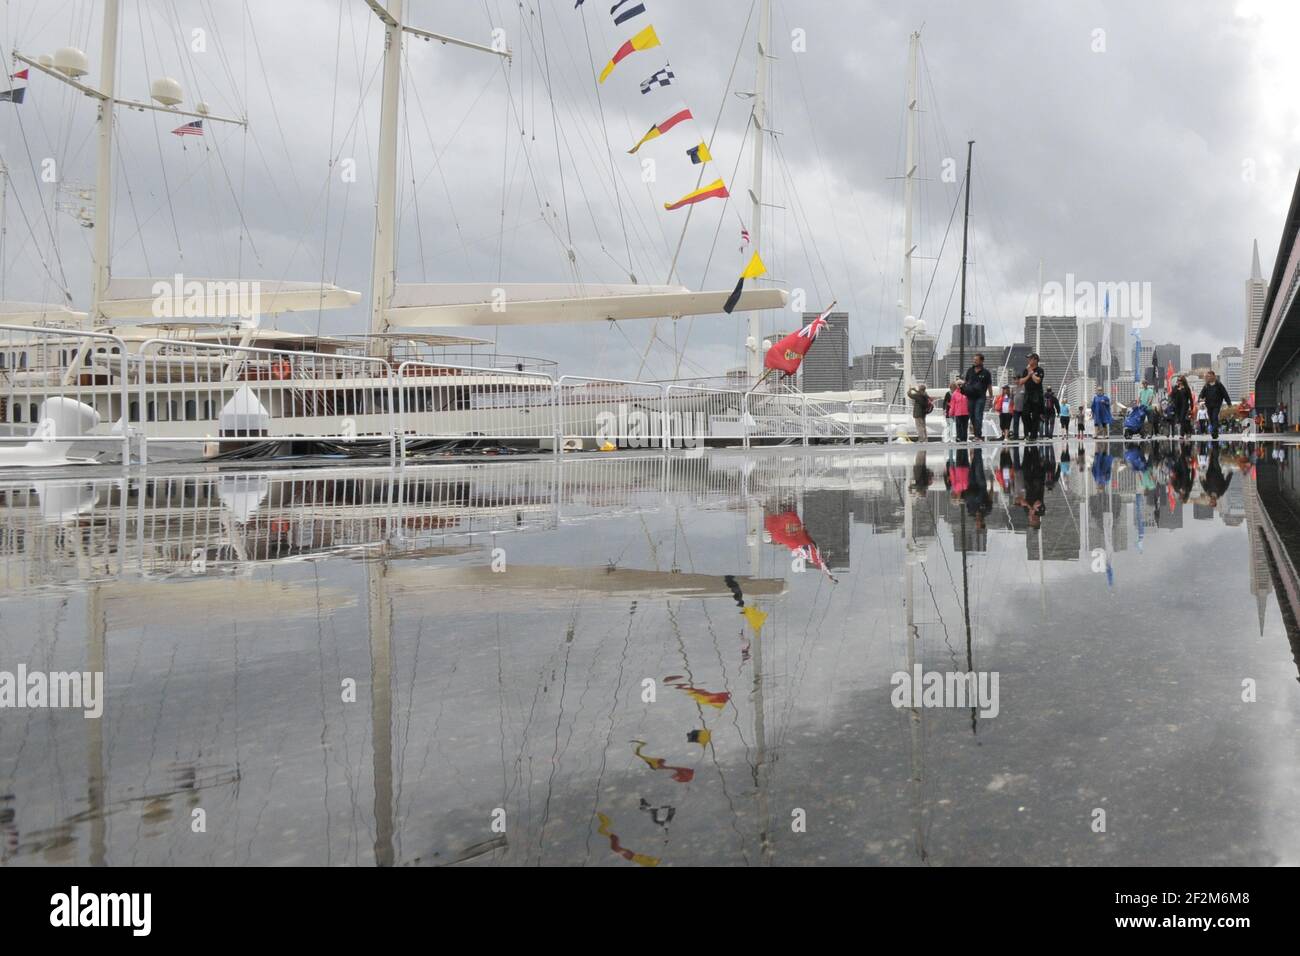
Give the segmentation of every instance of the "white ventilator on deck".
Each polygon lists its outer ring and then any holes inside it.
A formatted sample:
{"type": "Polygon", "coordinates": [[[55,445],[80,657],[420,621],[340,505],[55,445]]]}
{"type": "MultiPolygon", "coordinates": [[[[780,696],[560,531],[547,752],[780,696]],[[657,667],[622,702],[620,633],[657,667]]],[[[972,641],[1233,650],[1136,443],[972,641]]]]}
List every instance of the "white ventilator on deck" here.
{"type": "Polygon", "coordinates": [[[226,475],[221,477],[218,484],[218,496],[223,506],[238,522],[246,524],[259,509],[269,492],[270,483],[266,475],[226,475]]]}
{"type": "MultiPolygon", "coordinates": [[[[720,314],[731,291],[694,292],[682,286],[667,285],[511,283],[402,284],[398,284],[383,317],[388,327],[430,327],[550,324],[720,314]]],[[[784,309],[789,295],[780,289],[756,289],[743,292],[737,310],[784,309]]]]}
{"type": "Polygon", "coordinates": [[[51,397],[42,402],[39,409],[39,423],[30,441],[20,446],[0,445],[0,467],[51,467],[75,462],[69,456],[72,439],[89,433],[100,424],[100,415],[93,407],[66,397],[51,397]]]}
{"type": "Polygon", "coordinates": [[[250,388],[246,385],[240,388],[220,410],[218,422],[220,435],[249,436],[267,435],[270,425],[270,413],[250,388]]]}
{"type": "Polygon", "coordinates": [[[53,524],[61,524],[80,515],[93,512],[98,496],[95,484],[83,481],[40,481],[34,483],[33,487],[39,501],[39,512],[43,520],[53,524]]]}

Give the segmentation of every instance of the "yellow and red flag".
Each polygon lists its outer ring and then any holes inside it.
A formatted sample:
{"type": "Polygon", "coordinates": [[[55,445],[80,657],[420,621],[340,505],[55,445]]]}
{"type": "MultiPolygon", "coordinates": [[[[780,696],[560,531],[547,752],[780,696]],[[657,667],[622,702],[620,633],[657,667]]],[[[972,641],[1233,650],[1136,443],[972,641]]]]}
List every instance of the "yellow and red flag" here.
{"type": "Polygon", "coordinates": [[[711,198],[726,198],[730,195],[721,178],[708,185],[687,194],[675,202],[665,204],[665,209],[670,211],[711,198]]]}
{"type": "Polygon", "coordinates": [[[649,49],[661,45],[653,26],[648,26],[619,47],[599,75],[599,83],[603,83],[612,72],[616,65],[634,52],[649,49]]]}
{"type": "Polygon", "coordinates": [[[642,138],[627,152],[634,155],[640,147],[650,140],[661,136],[680,123],[689,119],[694,119],[690,109],[682,109],[665,120],[652,126],[642,138]]]}

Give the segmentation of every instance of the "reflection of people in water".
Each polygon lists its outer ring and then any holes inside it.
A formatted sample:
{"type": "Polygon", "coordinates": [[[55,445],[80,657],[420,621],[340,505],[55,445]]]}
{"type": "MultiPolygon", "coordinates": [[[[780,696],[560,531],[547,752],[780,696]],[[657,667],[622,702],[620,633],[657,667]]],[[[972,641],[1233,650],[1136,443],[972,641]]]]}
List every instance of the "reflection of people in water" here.
{"type": "Polygon", "coordinates": [[[963,499],[970,485],[970,468],[968,450],[963,448],[957,451],[955,458],[950,456],[945,471],[945,484],[953,501],[959,501],[963,499]]]}
{"type": "Polygon", "coordinates": [[[969,514],[973,516],[977,530],[984,530],[986,517],[992,509],[992,502],[983,460],[982,448],[975,448],[971,454],[970,474],[969,485],[966,496],[966,507],[969,514]]]}
{"type": "Polygon", "coordinates": [[[920,497],[924,497],[933,481],[933,473],[927,465],[925,450],[919,450],[916,454],[912,472],[912,483],[910,489],[911,493],[920,497]]]}
{"type": "Polygon", "coordinates": [[[1191,457],[1192,453],[1190,445],[1185,442],[1176,449],[1169,462],[1170,478],[1170,485],[1175,494],[1185,503],[1189,500],[1194,484],[1194,480],[1191,457]]]}
{"type": "Polygon", "coordinates": [[[600,823],[598,833],[609,838],[611,850],[624,858],[642,866],[653,867],[659,864],[660,858],[638,853],[623,847],[617,834],[610,831],[611,821],[605,814],[597,812],[597,817],[600,823]]]}
{"type": "Polygon", "coordinates": [[[1202,487],[1209,496],[1211,506],[1217,506],[1218,500],[1226,491],[1231,481],[1231,476],[1225,476],[1220,463],[1218,446],[1214,444],[1211,448],[1207,465],[1201,480],[1202,487]]]}
{"type": "Polygon", "coordinates": [[[1027,511],[1030,528],[1038,528],[1045,510],[1045,495],[1046,472],[1039,447],[1031,446],[1026,447],[1022,464],[1022,475],[1024,483],[1024,491],[1014,502],[1027,511]]]}
{"type": "Polygon", "coordinates": [[[673,771],[672,779],[676,782],[687,783],[693,779],[694,769],[667,765],[665,758],[648,756],[641,752],[647,742],[639,740],[630,741],[635,744],[634,753],[653,770],[668,770],[673,771]]]}

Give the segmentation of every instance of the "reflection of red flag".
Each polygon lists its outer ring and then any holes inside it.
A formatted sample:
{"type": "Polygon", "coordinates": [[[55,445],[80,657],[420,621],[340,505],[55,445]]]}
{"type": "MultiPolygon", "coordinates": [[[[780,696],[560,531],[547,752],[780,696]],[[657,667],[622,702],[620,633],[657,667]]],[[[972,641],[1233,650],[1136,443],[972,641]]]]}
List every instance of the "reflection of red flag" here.
{"type": "Polygon", "coordinates": [[[830,572],[817,546],[805,528],[798,514],[793,509],[778,514],[764,516],[764,528],[774,543],[787,547],[793,556],[802,557],[830,576],[830,572]]]}
{"type": "Polygon", "coordinates": [[[764,528],[774,542],[793,550],[814,544],[796,511],[790,510],[777,514],[764,516],[764,528]]]}
{"type": "Polygon", "coordinates": [[[829,309],[803,328],[781,339],[767,351],[765,359],[765,368],[780,371],[787,375],[793,375],[797,372],[802,360],[820,331],[828,326],[827,316],[829,309]]]}

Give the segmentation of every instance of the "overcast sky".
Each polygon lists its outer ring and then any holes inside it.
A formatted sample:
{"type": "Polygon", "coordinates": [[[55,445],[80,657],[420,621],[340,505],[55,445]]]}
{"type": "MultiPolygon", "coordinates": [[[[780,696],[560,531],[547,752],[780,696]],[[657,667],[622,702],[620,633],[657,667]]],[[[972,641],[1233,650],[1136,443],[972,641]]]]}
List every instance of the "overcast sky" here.
{"type": "MultiPolygon", "coordinates": [[[[975,139],[969,313],[997,344],[1021,339],[1042,259],[1045,281],[1150,282],[1152,319],[1145,342],[1180,341],[1185,355],[1240,344],[1252,239],[1258,238],[1267,277],[1300,161],[1300,5],[1293,2],[898,2],[774,0],[771,114],[761,251],[773,279],[805,292],[810,311],[837,299],[850,314],[853,352],[897,339],[902,261],[902,139],[908,34],[922,29],[921,116],[915,307],[947,341],[958,311],[953,289],[960,244],[960,213],[935,264],[961,183],[943,180],[945,159],[963,166],[966,140],[975,139]]],[[[751,140],[744,140],[755,66],[756,6],[752,0],[644,0],[648,13],[615,28],[607,0],[528,0],[521,6],[501,0],[408,0],[406,18],[412,25],[490,44],[496,27],[516,54],[508,67],[488,55],[408,38],[401,147],[399,281],[564,281],[576,275],[582,281],[664,283],[687,216],[661,207],[694,185],[697,172],[683,154],[695,132],[708,139],[720,115],[706,180],[723,177],[734,198],[695,206],[674,279],[692,288],[730,289],[743,265],[738,231],[750,221],[751,140]],[[657,162],[657,182],[642,184],[640,163],[624,151],[653,123],[679,108],[680,99],[700,121],[642,150],[657,162]],[[664,46],[627,59],[598,91],[593,75],[633,29],[653,23],[664,46]],[[675,85],[642,96],[637,84],[669,61],[675,85]]],[[[144,100],[151,76],[172,75],[216,114],[248,115],[249,132],[210,121],[204,139],[172,137],[178,118],[119,110],[113,242],[114,274],[324,279],[368,293],[383,32],[364,0],[122,1],[119,95],[144,100]],[[206,50],[194,51],[194,29],[206,29],[206,50]]],[[[11,176],[5,213],[5,298],[57,300],[65,286],[80,309],[88,305],[90,232],[55,206],[61,196],[40,174],[48,157],[65,183],[94,180],[94,111],[87,98],[36,75],[21,106],[0,105],[0,147],[11,176]]],[[[653,322],[618,325],[500,329],[501,350],[558,358],[569,372],[638,373],[653,322]]],[[[3,46],[38,55],[68,44],[85,48],[98,81],[100,3],[16,0],[3,4],[3,46]]],[[[745,318],[720,316],[657,325],[660,338],[686,352],[681,375],[742,365],[745,318]]],[[[281,317],[286,328],[363,331],[368,315],[356,310],[281,317]]],[[[656,345],[642,374],[666,378],[678,370],[672,349],[656,345]]],[[[799,324],[793,315],[767,314],[764,334],[799,324]]]]}

